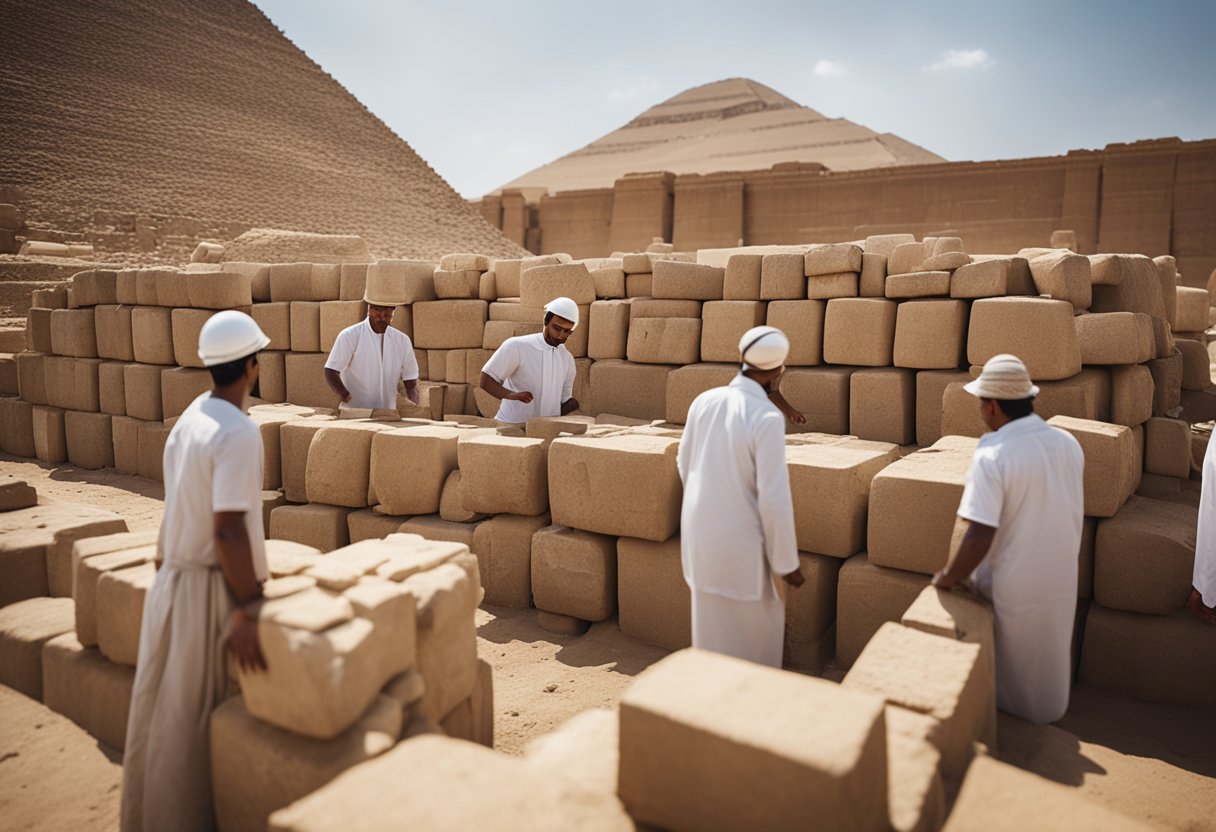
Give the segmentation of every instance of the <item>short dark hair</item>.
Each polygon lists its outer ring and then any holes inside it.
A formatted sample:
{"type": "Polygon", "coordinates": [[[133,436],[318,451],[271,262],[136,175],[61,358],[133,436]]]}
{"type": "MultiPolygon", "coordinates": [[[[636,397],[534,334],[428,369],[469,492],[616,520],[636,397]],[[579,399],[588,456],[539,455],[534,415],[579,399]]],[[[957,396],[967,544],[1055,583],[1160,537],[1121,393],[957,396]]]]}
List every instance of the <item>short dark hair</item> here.
{"type": "Polygon", "coordinates": [[[555,317],[555,313],[551,312],[546,312],[544,319],[544,325],[548,326],[553,317],[555,317]]]}
{"type": "Polygon", "coordinates": [[[995,400],[999,408],[1005,415],[1011,419],[1018,419],[1029,415],[1034,412],[1034,397],[1027,397],[1027,398],[1012,400],[995,400]]]}
{"type": "Polygon", "coordinates": [[[251,358],[257,365],[257,354],[253,353],[238,359],[209,367],[213,382],[216,387],[225,387],[235,382],[244,375],[247,363],[251,358]]]}

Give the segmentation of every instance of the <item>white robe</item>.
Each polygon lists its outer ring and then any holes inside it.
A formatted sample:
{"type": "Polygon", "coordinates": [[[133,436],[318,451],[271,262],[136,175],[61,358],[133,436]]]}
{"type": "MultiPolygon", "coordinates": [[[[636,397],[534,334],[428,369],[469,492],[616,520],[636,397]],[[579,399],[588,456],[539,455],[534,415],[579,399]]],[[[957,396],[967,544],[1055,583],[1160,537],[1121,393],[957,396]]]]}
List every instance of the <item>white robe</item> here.
{"type": "Polygon", "coordinates": [[[997,529],[989,553],[970,578],[978,591],[994,602],[997,704],[1000,709],[1033,723],[1056,722],[1067,711],[1072,673],[1072,638],[1077,604],[1078,558],[1083,522],[1083,453],[1078,442],[1068,433],[1048,425],[1034,413],[982,436],[970,466],[958,516],[997,529]]]}
{"type": "Polygon", "coordinates": [[[701,393],[691,406],[676,460],[684,486],[681,522],[681,548],[684,577],[692,591],[693,645],[780,668],[784,630],[784,605],[774,588],[774,580],[799,568],[786,456],[784,418],[758,383],[740,374],[727,386],[701,393]]]}
{"type": "Polygon", "coordinates": [[[227,679],[222,632],[232,604],[214,549],[213,517],[216,512],[244,511],[256,575],[263,580],[267,575],[261,514],[262,448],[259,430],[238,408],[207,393],[192,402],[172,430],[164,452],[165,510],[159,545],[163,561],[145,600],[123,763],[122,830],[204,830],[214,828],[208,731],[210,714],[226,695],[227,679]]]}
{"type": "Polygon", "coordinates": [[[1216,445],[1216,441],[1210,440],[1205,453],[1202,471],[1202,485],[1192,583],[1193,587],[1199,591],[1204,605],[1210,608],[1216,607],[1216,457],[1213,450],[1216,445]]]}
{"type": "Polygon", "coordinates": [[[508,389],[515,392],[527,391],[533,394],[533,402],[527,403],[511,400],[503,400],[495,417],[497,421],[509,424],[525,423],[532,417],[561,416],[561,405],[572,396],[576,370],[573,357],[564,345],[550,346],[544,339],[543,332],[530,335],[509,338],[499,347],[483,367],[483,371],[508,389]]]}
{"type": "Polygon", "coordinates": [[[369,319],[341,330],[325,363],[325,368],[339,371],[343,384],[351,394],[350,408],[395,409],[397,405],[396,393],[398,381],[411,381],[419,378],[419,370],[412,343],[407,335],[391,326],[380,336],[372,330],[369,319]]]}

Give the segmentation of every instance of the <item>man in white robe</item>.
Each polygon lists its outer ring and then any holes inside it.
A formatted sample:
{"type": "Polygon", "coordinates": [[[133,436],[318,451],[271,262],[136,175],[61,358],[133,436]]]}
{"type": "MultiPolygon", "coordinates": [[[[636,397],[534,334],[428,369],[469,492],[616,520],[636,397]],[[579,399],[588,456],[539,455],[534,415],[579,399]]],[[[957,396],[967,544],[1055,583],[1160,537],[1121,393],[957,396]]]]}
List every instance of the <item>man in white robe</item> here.
{"type": "Polygon", "coordinates": [[[580,403],[572,396],[576,373],[574,359],[564,345],[579,322],[579,309],[570,298],[558,297],[545,306],[544,328],[541,333],[509,338],[498,348],[484,366],[479,381],[479,387],[502,401],[495,418],[501,425],[516,425],[526,423],[530,418],[565,415],[578,409],[580,403]]]}
{"type": "Polygon", "coordinates": [[[684,577],[692,592],[692,645],[778,668],[782,666],[785,610],[776,579],[798,588],[804,581],[799,565],[785,448],[785,416],[769,399],[771,386],[781,377],[790,342],[774,327],[756,327],[745,334],[739,346],[744,368],[729,385],[704,392],[692,402],[676,459],[684,488],[681,519],[681,552],[684,577]]]}
{"type": "Polygon", "coordinates": [[[380,295],[384,288],[368,285],[364,299],[368,304],[368,314],[364,320],[341,331],[337,337],[325,364],[324,373],[326,381],[342,405],[362,409],[397,409],[397,385],[402,381],[407,398],[416,405],[419,401],[418,383],[419,369],[411,340],[405,333],[390,326],[398,299],[380,295]]]}
{"type": "Polygon", "coordinates": [[[213,375],[214,389],[198,397],[182,414],[170,434],[164,450],[165,507],[158,547],[158,571],[145,601],[125,746],[121,819],[122,830],[205,830],[214,828],[208,733],[210,712],[223,700],[227,687],[224,644],[245,669],[265,667],[259,646],[256,621],[261,601],[261,584],[268,575],[264,550],[261,500],[263,451],[259,430],[243,411],[243,405],[258,376],[256,353],[270,342],[251,317],[229,309],[210,318],[201,330],[199,355],[213,375]]]}
{"type": "Polygon", "coordinates": [[[934,586],[951,590],[969,577],[977,592],[992,600],[994,606],[997,705],[1001,710],[1037,724],[1058,721],[1067,710],[1072,674],[1071,648],[1077,601],[1078,559],[1083,520],[1083,451],[1072,435],[1049,425],[1032,411],[1037,390],[1023,362],[1011,355],[998,355],[987,361],[979,378],[966,385],[966,390],[978,398],[981,415],[990,432],[981,437],[968,472],[958,514],[967,524],[960,546],[946,567],[934,577],[934,586]]]}
{"type": "Polygon", "coordinates": [[[1213,451],[1216,441],[1209,440],[1203,463],[1202,476],[1202,485],[1193,573],[1192,589],[1188,601],[1188,607],[1197,618],[1207,623],[1216,625],[1216,455],[1213,451]]]}

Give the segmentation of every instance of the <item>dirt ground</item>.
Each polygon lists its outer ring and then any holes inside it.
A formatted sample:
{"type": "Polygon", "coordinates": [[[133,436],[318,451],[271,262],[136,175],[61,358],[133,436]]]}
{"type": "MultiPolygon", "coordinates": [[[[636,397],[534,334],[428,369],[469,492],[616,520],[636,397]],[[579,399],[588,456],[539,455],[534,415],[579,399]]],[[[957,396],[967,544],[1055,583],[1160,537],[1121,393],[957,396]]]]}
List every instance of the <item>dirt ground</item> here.
{"type": "MultiPolygon", "coordinates": [[[[1037,726],[1001,715],[998,756],[1008,762],[1079,790],[1080,795],[1161,829],[1196,830],[1216,828],[1216,712],[1138,702],[1103,690],[1075,687],[1069,712],[1057,726],[1037,726]]],[[[614,620],[595,625],[582,637],[556,636],[538,627],[535,611],[485,607],[477,612],[479,654],[494,667],[495,746],[506,754],[521,754],[531,739],[549,732],[582,710],[615,705],[634,677],[666,653],[622,635],[614,620]]],[[[0,814],[5,829],[114,829],[117,823],[121,766],[92,739],[65,719],[12,691],[0,688],[0,814]]],[[[162,486],[138,477],[44,465],[0,455],[0,473],[26,478],[46,497],[103,506],[125,515],[132,529],[155,528],[161,517],[162,486]]]]}

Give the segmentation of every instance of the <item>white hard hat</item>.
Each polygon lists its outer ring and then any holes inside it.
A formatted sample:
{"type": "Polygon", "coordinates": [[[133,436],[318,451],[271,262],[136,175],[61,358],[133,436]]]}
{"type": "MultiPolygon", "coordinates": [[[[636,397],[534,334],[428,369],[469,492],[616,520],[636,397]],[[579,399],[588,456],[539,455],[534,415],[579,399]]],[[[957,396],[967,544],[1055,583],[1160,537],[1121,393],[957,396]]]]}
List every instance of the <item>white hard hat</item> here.
{"type": "Polygon", "coordinates": [[[965,390],[976,397],[1001,400],[1017,400],[1035,397],[1039,392],[1039,387],[1033,384],[1027,368],[1019,358],[1010,354],[999,354],[987,360],[979,377],[963,386],[965,390]]]}
{"type": "Polygon", "coordinates": [[[741,359],[748,367],[760,370],[772,370],[782,365],[788,355],[790,348],[789,340],[781,330],[771,326],[757,326],[747,331],[740,340],[739,347],[741,359]]]}
{"type": "Polygon", "coordinates": [[[200,332],[198,354],[206,367],[227,363],[253,354],[267,346],[271,340],[249,315],[235,310],[224,310],[210,317],[203,325],[200,332]]]}
{"type": "Polygon", "coordinates": [[[567,297],[557,297],[544,306],[544,311],[569,321],[577,328],[579,321],[579,310],[577,304],[571,299],[567,297]]]}

